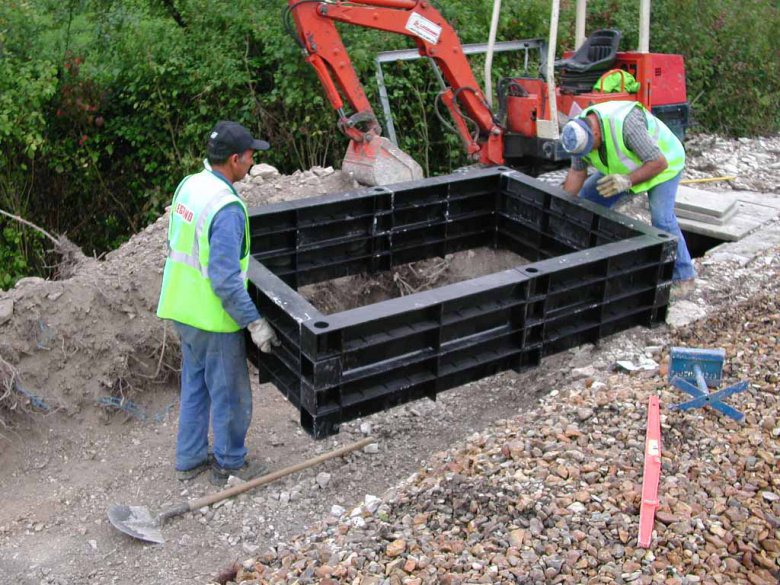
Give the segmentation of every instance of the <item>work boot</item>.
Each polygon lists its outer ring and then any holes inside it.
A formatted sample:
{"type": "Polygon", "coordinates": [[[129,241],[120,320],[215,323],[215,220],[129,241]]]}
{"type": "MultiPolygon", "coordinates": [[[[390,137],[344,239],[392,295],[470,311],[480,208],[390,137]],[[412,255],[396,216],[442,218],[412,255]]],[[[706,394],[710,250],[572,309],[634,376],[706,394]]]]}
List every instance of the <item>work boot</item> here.
{"type": "Polygon", "coordinates": [[[215,461],[211,467],[211,476],[210,480],[213,485],[220,486],[224,485],[230,476],[236,477],[243,481],[248,481],[257,477],[264,475],[268,472],[268,467],[259,460],[246,461],[244,465],[238,468],[226,468],[222,467],[215,461]]]}
{"type": "Polygon", "coordinates": [[[180,481],[189,481],[195,478],[214,464],[213,456],[209,454],[206,460],[192,468],[185,470],[176,470],[176,478],[180,481]]]}
{"type": "Polygon", "coordinates": [[[672,301],[683,300],[689,298],[696,288],[695,278],[691,278],[686,280],[674,281],[671,288],[670,295],[670,300],[672,301]]]}

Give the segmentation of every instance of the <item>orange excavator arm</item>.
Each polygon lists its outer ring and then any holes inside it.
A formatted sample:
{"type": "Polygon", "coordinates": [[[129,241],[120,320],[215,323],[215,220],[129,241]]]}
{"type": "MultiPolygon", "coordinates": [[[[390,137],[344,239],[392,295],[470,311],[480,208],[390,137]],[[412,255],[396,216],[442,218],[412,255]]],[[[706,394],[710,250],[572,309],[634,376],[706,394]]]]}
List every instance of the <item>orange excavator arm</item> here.
{"type": "Polygon", "coordinates": [[[351,2],[339,0],[290,0],[286,11],[292,15],[297,31],[297,39],[324,88],[327,96],[339,116],[339,129],[355,143],[369,143],[382,132],[334,23],[339,22],[405,35],[414,39],[421,56],[429,57],[436,63],[449,87],[442,92],[442,100],[449,109],[469,154],[476,160],[485,164],[503,164],[503,131],[496,122],[477,83],[455,31],[427,0],[358,0],[351,2]],[[478,125],[478,132],[475,137],[470,134],[466,117],[478,125]],[[354,113],[348,116],[345,110],[342,94],[354,113]]]}

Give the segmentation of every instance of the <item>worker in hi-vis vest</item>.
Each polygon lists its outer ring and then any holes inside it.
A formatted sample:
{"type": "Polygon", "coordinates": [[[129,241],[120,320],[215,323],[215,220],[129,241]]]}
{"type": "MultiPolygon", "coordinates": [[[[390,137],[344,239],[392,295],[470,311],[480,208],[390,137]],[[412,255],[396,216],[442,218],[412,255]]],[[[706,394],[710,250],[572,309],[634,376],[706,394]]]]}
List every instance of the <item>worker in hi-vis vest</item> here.
{"type": "Polygon", "coordinates": [[[210,467],[212,484],[221,485],[232,475],[246,480],[266,472],[260,461],[247,462],[245,441],[252,414],[252,399],[243,328],[249,328],[252,340],[266,354],[280,342],[270,325],[259,313],[247,290],[247,272],[250,249],[248,211],[232,184],[244,177],[252,166],[254,152],[270,148],[267,142],[253,138],[249,130],[235,122],[220,121],[209,134],[203,170],[182,180],[175,192],[170,210],[168,248],[157,315],[173,321],[181,340],[182,361],[180,410],[175,462],[176,475],[181,481],[192,479],[210,467]],[[209,419],[213,430],[213,454],[208,453],[209,419]]]}
{"type": "Polygon", "coordinates": [[[563,127],[561,135],[561,145],[572,156],[570,169],[563,185],[566,192],[611,208],[624,196],[647,192],[652,225],[677,237],[677,253],[673,273],[673,295],[682,297],[693,289],[696,273],[683,235],[674,212],[675,200],[685,161],[685,153],[682,143],[664,123],[649,112],[637,101],[612,101],[590,106],[563,127]],[[588,166],[594,167],[597,171],[588,178],[588,166]]]}

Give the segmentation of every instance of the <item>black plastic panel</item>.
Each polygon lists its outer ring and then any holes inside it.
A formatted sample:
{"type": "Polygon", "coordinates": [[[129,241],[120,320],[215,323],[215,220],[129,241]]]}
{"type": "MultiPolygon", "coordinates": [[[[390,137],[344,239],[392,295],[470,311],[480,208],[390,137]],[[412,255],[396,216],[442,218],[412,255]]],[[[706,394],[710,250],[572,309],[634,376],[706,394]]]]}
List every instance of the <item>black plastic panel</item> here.
{"type": "Polygon", "coordinates": [[[341,422],[437,393],[509,368],[518,371],[538,365],[543,357],[637,325],[650,326],[665,321],[676,249],[675,237],[611,211],[568,196],[559,189],[505,168],[501,167],[271,205],[250,210],[251,241],[250,292],[259,309],[279,333],[282,344],[269,355],[250,352],[263,381],[270,381],[300,410],[302,427],[318,439],[337,432],[341,422]],[[478,278],[330,315],[322,314],[295,291],[297,287],[359,273],[377,273],[401,264],[483,246],[506,249],[529,259],[531,263],[478,278]]]}

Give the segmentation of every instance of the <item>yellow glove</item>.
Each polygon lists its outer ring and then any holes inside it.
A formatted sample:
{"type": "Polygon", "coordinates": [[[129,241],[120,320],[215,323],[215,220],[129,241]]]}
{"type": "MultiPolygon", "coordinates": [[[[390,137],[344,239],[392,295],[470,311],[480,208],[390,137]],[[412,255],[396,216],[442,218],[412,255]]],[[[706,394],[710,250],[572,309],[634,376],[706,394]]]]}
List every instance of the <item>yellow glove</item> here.
{"type": "Polygon", "coordinates": [[[611,174],[605,176],[598,180],[597,185],[597,191],[604,197],[611,197],[627,191],[631,188],[632,182],[629,176],[618,174],[611,174]]]}

